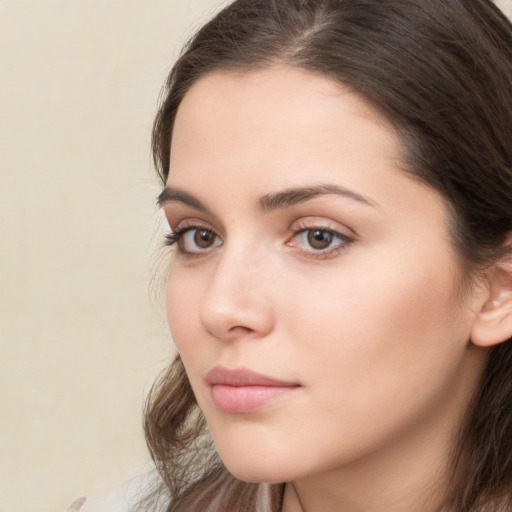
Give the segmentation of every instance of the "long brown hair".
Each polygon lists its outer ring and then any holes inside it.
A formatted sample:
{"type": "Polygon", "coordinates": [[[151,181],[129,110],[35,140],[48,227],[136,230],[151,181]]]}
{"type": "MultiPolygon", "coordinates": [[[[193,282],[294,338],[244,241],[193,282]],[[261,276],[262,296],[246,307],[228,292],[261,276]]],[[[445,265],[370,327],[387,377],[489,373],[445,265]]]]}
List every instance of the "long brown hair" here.
{"type": "MultiPolygon", "coordinates": [[[[463,268],[469,276],[502,257],[505,238],[512,229],[512,26],[491,0],[237,0],[221,11],[192,38],[171,71],[166,84],[164,100],[154,123],[153,152],[156,168],[164,183],[168,176],[173,125],[179,104],[192,85],[208,73],[220,70],[253,70],[279,63],[322,74],[359,92],[392,123],[400,136],[407,156],[407,171],[444,195],[452,211],[452,238],[463,268]]],[[[283,486],[264,486],[240,482],[228,473],[217,456],[178,355],[166,374],[156,383],[148,399],[145,422],[147,444],[170,495],[169,511],[229,510],[233,511],[280,510],[283,486]]],[[[512,339],[491,349],[488,362],[454,451],[454,483],[449,507],[455,511],[512,511],[512,339]]]]}

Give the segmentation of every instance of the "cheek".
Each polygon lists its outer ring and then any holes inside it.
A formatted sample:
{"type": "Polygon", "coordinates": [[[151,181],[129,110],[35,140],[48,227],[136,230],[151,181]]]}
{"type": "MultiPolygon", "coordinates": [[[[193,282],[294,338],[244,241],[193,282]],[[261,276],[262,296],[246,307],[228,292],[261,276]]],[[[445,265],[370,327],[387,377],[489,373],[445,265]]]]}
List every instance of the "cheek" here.
{"type": "Polygon", "coordinates": [[[197,305],[199,300],[193,280],[188,280],[182,276],[179,272],[173,272],[171,268],[168,278],[166,293],[166,314],[169,327],[176,347],[184,359],[188,359],[188,353],[194,353],[197,343],[193,343],[197,338],[194,333],[197,323],[197,305]]]}
{"type": "Polygon", "coordinates": [[[469,319],[457,300],[454,276],[458,273],[449,257],[425,269],[421,264],[413,265],[410,260],[380,266],[376,263],[367,266],[364,271],[352,268],[339,274],[339,279],[331,280],[327,289],[308,294],[307,304],[303,299],[290,297],[287,307],[287,316],[301,319],[300,324],[289,323],[289,338],[295,340],[297,353],[307,353],[311,383],[320,383],[323,388],[320,401],[329,410],[339,401],[339,410],[360,411],[364,417],[371,410],[389,410],[396,405],[397,415],[439,391],[455,374],[464,354],[469,331],[469,319]]]}
{"type": "MultiPolygon", "coordinates": [[[[291,412],[289,423],[302,441],[300,452],[304,463],[319,464],[326,467],[359,457],[418,425],[423,425],[451,400],[466,345],[466,323],[460,320],[461,312],[454,294],[453,278],[446,274],[435,276],[416,268],[405,274],[403,265],[389,266],[381,272],[356,273],[354,268],[322,290],[312,286],[301,285],[302,293],[288,294],[282,318],[287,317],[287,334],[281,337],[290,343],[285,351],[287,368],[297,369],[299,377],[305,385],[306,405],[291,412]],[[313,430],[308,422],[315,422],[313,430]]],[[[298,450],[293,444],[296,440],[283,431],[279,442],[292,453],[298,450]]]]}

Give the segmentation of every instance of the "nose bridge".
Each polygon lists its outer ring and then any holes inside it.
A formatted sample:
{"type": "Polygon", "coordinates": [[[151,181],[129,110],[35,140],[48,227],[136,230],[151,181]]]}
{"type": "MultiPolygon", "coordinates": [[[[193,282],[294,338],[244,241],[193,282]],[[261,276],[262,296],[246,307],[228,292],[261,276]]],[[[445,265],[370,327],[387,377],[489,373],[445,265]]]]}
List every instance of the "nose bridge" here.
{"type": "Polygon", "coordinates": [[[250,332],[254,335],[262,336],[268,333],[272,328],[271,304],[268,286],[268,270],[257,249],[247,242],[228,242],[220,250],[209,281],[204,292],[200,310],[201,321],[206,329],[217,337],[229,337],[241,332],[250,332]]]}

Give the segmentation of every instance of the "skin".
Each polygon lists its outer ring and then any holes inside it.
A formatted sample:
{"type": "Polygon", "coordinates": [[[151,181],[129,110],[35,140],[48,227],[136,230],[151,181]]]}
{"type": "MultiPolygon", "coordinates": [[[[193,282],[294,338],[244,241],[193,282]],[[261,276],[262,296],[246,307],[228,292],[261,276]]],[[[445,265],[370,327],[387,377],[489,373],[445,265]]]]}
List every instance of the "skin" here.
{"type": "Polygon", "coordinates": [[[173,230],[188,230],[177,244],[170,270],[167,293],[167,318],[199,404],[206,417],[222,460],[234,475],[246,481],[287,482],[283,511],[363,512],[436,511],[441,507],[448,484],[447,474],[454,439],[483,368],[485,351],[469,342],[472,325],[485,297],[478,286],[461,296],[462,274],[449,236],[447,207],[439,194],[402,171],[405,164],[397,134],[363,98],[327,78],[299,70],[276,66],[263,71],[240,73],[219,72],[204,77],[190,89],[179,108],[173,134],[168,187],[181,192],[162,196],[163,209],[173,230]],[[252,414],[227,414],[215,405],[205,375],[216,365],[248,369],[300,386],[252,414]],[[292,205],[267,200],[289,189],[323,186],[326,192],[292,205]],[[334,233],[329,247],[320,250],[308,243],[308,229],[334,233]],[[197,244],[198,229],[206,232],[206,242],[197,244]],[[332,193],[332,187],[341,187],[350,194],[332,193]]]}

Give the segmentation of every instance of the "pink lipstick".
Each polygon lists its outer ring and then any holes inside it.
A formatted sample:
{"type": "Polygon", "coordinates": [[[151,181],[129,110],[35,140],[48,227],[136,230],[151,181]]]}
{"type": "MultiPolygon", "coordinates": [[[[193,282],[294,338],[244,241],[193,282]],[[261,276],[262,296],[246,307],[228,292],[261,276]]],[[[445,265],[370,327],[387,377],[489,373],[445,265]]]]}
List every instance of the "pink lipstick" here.
{"type": "Polygon", "coordinates": [[[244,368],[230,370],[220,366],[216,366],[206,375],[206,381],[211,387],[212,398],[218,408],[226,413],[235,414],[245,414],[257,411],[268,404],[300,387],[299,383],[281,381],[252,371],[244,368]]]}

